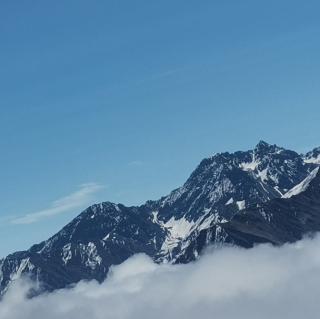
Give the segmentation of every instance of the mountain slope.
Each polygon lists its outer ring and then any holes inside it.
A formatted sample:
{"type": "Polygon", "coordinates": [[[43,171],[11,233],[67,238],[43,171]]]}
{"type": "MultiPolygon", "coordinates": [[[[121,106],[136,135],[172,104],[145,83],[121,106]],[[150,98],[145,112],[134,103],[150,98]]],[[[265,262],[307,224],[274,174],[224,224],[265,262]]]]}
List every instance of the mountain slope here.
{"type": "Polygon", "coordinates": [[[274,244],[281,244],[287,242],[293,242],[302,239],[303,235],[320,230],[320,178],[319,167],[310,174],[302,184],[304,187],[299,189],[302,191],[289,197],[285,196],[280,199],[274,199],[258,208],[249,209],[238,214],[229,222],[223,226],[228,236],[226,240],[238,245],[248,247],[252,247],[257,241],[257,237],[259,242],[270,242],[274,244]]]}
{"type": "Polygon", "coordinates": [[[306,233],[320,230],[320,187],[317,157],[319,148],[304,155],[261,141],[254,149],[246,152],[226,153],[217,154],[202,161],[183,186],[157,201],[149,201],[138,207],[127,207],[123,205],[106,202],[88,208],[50,239],[32,247],[28,251],[18,252],[10,255],[0,262],[0,291],[3,293],[11,282],[22,275],[27,274],[37,282],[42,283],[42,289],[49,291],[67,286],[83,279],[95,279],[101,282],[106,276],[111,265],[119,264],[134,254],[142,252],[148,254],[157,262],[185,263],[195,259],[208,244],[221,245],[226,243],[249,247],[261,242],[269,242],[275,244],[294,241],[306,233]]]}

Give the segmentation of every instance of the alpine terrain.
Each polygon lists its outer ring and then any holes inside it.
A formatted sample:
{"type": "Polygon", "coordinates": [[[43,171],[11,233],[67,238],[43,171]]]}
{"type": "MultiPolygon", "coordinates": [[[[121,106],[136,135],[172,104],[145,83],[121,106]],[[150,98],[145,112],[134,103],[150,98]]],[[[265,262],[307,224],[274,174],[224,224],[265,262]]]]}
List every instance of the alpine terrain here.
{"type": "Polygon", "coordinates": [[[11,282],[26,274],[40,284],[42,291],[50,291],[68,286],[82,280],[96,279],[100,282],[105,279],[111,265],[120,264],[135,253],[144,253],[151,256],[156,263],[187,263],[198,258],[206,246],[229,244],[249,248],[258,243],[270,243],[277,245],[298,240],[306,234],[312,233],[320,230],[320,147],[305,154],[301,154],[261,141],[253,150],[230,153],[220,153],[203,160],[183,185],[166,196],[156,201],[148,201],[141,206],[132,207],[106,202],[89,207],[51,238],[24,251],[16,252],[0,260],[0,290],[3,295],[11,282]]]}

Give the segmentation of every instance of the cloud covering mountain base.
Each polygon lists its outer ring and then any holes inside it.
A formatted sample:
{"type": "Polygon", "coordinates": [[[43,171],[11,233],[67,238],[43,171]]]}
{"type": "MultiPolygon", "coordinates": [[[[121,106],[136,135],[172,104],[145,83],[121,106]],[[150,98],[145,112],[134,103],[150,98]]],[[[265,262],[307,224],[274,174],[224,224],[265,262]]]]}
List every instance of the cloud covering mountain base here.
{"type": "Polygon", "coordinates": [[[158,265],[145,255],[136,255],[120,265],[113,267],[104,283],[88,282],[81,282],[71,289],[65,289],[31,299],[25,298],[32,284],[26,280],[17,281],[9,290],[0,304],[0,319],[55,319],[59,318],[78,319],[102,319],[187,318],[220,318],[224,319],[235,318],[239,319],[290,318],[313,318],[320,310],[318,299],[320,294],[320,237],[311,238],[305,239],[294,244],[288,244],[281,247],[273,247],[269,245],[261,245],[249,250],[232,247],[210,250],[196,262],[185,265],[158,265]]]}

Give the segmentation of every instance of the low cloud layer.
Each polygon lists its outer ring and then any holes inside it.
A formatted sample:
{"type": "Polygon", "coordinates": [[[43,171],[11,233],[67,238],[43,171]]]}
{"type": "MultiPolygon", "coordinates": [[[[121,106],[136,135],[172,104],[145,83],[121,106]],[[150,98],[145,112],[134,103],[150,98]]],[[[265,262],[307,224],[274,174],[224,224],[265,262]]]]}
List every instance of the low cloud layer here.
{"type": "Polygon", "coordinates": [[[35,223],[43,219],[64,213],[68,212],[74,209],[77,209],[84,206],[89,204],[93,200],[93,195],[105,187],[96,183],[87,183],[79,186],[79,189],[72,193],[68,195],[53,202],[49,207],[42,210],[24,215],[11,220],[11,224],[30,224],[35,223]]]}
{"type": "Polygon", "coordinates": [[[320,294],[320,236],[313,239],[306,239],[297,243],[276,248],[268,245],[261,245],[249,250],[230,247],[208,252],[199,261],[186,265],[156,265],[146,255],[136,255],[124,263],[113,268],[105,282],[100,285],[95,282],[81,282],[72,289],[60,291],[28,300],[24,297],[31,284],[24,281],[18,282],[13,286],[0,304],[0,319],[55,319],[59,318],[78,319],[135,319],[180,318],[261,319],[286,319],[317,318],[320,310],[319,298],[320,294]]]}

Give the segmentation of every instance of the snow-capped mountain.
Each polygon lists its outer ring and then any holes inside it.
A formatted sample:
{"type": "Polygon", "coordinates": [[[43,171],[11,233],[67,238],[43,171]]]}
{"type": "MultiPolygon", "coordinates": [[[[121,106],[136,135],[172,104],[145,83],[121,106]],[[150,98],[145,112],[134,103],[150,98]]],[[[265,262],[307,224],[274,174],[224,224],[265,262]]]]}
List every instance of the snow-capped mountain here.
{"type": "Polygon", "coordinates": [[[308,152],[304,158],[304,160],[307,164],[308,163],[320,164],[320,147],[316,148],[310,152],[308,152]]]}
{"type": "Polygon", "coordinates": [[[202,161],[183,186],[156,201],[148,201],[142,206],[132,207],[106,202],[89,207],[54,236],[39,244],[32,246],[29,250],[12,254],[0,261],[0,291],[3,293],[11,282],[22,275],[27,274],[41,284],[42,289],[49,291],[65,287],[84,279],[95,279],[101,282],[106,276],[111,265],[119,264],[134,254],[142,252],[148,254],[157,262],[186,263],[197,258],[208,244],[221,245],[227,243],[251,248],[255,243],[268,242],[275,244],[280,244],[297,240],[307,233],[320,230],[320,147],[306,154],[301,154],[261,141],[254,149],[246,152],[220,153],[202,161]]]}

